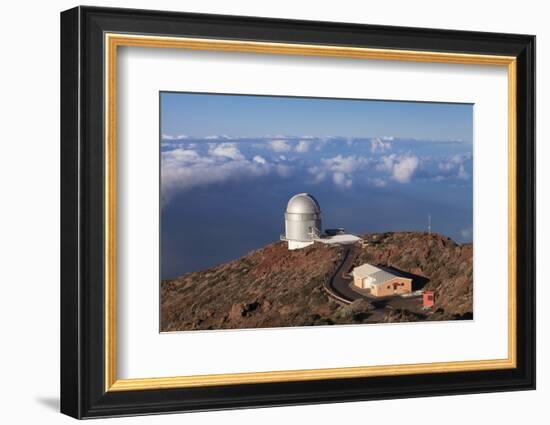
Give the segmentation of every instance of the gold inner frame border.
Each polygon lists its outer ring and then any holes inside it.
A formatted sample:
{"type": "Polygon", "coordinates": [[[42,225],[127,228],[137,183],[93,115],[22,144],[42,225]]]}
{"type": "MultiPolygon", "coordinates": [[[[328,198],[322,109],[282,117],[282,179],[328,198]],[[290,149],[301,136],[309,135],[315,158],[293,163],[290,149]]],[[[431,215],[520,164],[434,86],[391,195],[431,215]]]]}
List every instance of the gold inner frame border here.
{"type": "Polygon", "coordinates": [[[517,272],[516,185],[517,130],[516,125],[516,94],[517,78],[515,57],[490,55],[351,47],[247,41],[106,33],[104,37],[105,57],[104,69],[105,127],[104,131],[105,169],[104,203],[105,207],[105,236],[104,311],[105,364],[104,375],[105,391],[126,391],[266,383],[420,374],[494,370],[515,368],[517,364],[516,350],[517,326],[516,316],[517,302],[516,294],[517,272]],[[221,374],[123,379],[117,379],[116,269],[117,263],[116,221],[117,201],[116,187],[117,137],[117,52],[119,46],[181,49],[269,54],[310,56],[415,62],[505,66],[508,73],[508,357],[504,359],[351,367],[221,374]]]}

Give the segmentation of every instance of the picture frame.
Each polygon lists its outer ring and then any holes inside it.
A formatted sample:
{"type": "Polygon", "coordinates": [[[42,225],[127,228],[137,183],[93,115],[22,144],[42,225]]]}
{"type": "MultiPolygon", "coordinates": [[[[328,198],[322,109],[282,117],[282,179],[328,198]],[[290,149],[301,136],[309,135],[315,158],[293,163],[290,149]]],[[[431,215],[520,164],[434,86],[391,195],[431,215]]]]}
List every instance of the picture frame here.
{"type": "Polygon", "coordinates": [[[76,418],[82,418],[353,401],[535,389],[535,36],[427,29],[124,9],[77,7],[61,14],[61,393],[61,412],[76,418]],[[507,210],[493,213],[507,216],[508,235],[507,330],[508,356],[502,359],[468,360],[371,366],[281,370],[265,370],[256,372],[120,379],[117,373],[117,341],[120,337],[117,325],[117,224],[121,219],[117,214],[117,202],[122,188],[117,185],[117,121],[121,114],[117,102],[117,54],[120,48],[129,46],[157,49],[179,49],[233,53],[281,55],[295,57],[395,61],[399,63],[432,63],[498,66],[507,70],[508,151],[507,210]]]}

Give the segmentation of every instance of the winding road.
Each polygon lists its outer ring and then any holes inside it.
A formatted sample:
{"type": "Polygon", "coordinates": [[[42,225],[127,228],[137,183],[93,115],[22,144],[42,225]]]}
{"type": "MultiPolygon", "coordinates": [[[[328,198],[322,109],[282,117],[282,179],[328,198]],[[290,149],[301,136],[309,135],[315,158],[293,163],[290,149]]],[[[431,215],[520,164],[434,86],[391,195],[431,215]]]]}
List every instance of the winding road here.
{"type": "Polygon", "coordinates": [[[359,254],[360,249],[356,244],[344,247],[343,255],[341,263],[336,269],[327,284],[326,289],[331,296],[340,301],[349,304],[358,299],[368,298],[353,290],[350,286],[351,280],[343,275],[348,273],[354,261],[359,254]]]}
{"type": "Polygon", "coordinates": [[[421,297],[407,298],[396,296],[380,297],[375,299],[362,294],[356,291],[351,287],[352,281],[348,274],[354,262],[361,250],[360,246],[354,245],[344,246],[342,259],[329,280],[325,285],[325,289],[329,296],[344,304],[349,304],[359,299],[368,299],[376,308],[369,314],[368,323],[374,323],[381,322],[388,315],[391,310],[397,309],[404,309],[412,311],[419,311],[422,305],[421,301],[421,297]]]}

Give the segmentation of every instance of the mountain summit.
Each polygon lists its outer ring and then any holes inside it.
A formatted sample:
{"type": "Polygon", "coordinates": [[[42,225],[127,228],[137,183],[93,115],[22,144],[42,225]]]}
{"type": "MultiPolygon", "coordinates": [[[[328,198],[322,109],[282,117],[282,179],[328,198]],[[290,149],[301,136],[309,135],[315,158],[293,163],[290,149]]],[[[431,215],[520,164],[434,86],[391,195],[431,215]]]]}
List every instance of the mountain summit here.
{"type": "Polygon", "coordinates": [[[419,232],[386,232],[361,235],[365,243],[356,247],[350,270],[339,270],[347,248],[316,243],[300,250],[288,251],[285,241],[273,243],[235,260],[204,270],[185,274],[175,279],[163,280],[160,287],[161,309],[161,328],[162,332],[194,330],[285,327],[340,324],[469,319],[473,317],[473,253],[472,244],[461,245],[442,235],[419,232]],[[327,289],[327,284],[337,271],[347,278],[353,268],[365,263],[392,268],[413,278],[413,289],[418,296],[402,297],[398,296],[381,299],[363,297],[352,302],[344,302],[333,297],[327,289]],[[420,293],[424,289],[435,293],[435,305],[429,310],[423,309],[420,293]]]}

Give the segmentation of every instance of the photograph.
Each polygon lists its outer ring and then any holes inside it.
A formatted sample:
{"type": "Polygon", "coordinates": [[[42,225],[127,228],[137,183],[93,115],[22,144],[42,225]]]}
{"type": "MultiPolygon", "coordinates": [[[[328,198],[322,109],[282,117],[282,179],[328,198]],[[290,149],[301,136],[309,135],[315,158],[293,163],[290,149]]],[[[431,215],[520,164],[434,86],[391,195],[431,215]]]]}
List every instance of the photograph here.
{"type": "Polygon", "coordinates": [[[445,321],[473,319],[473,104],[386,100],[179,92],[161,92],[159,141],[160,173],[160,332],[445,321]]]}

